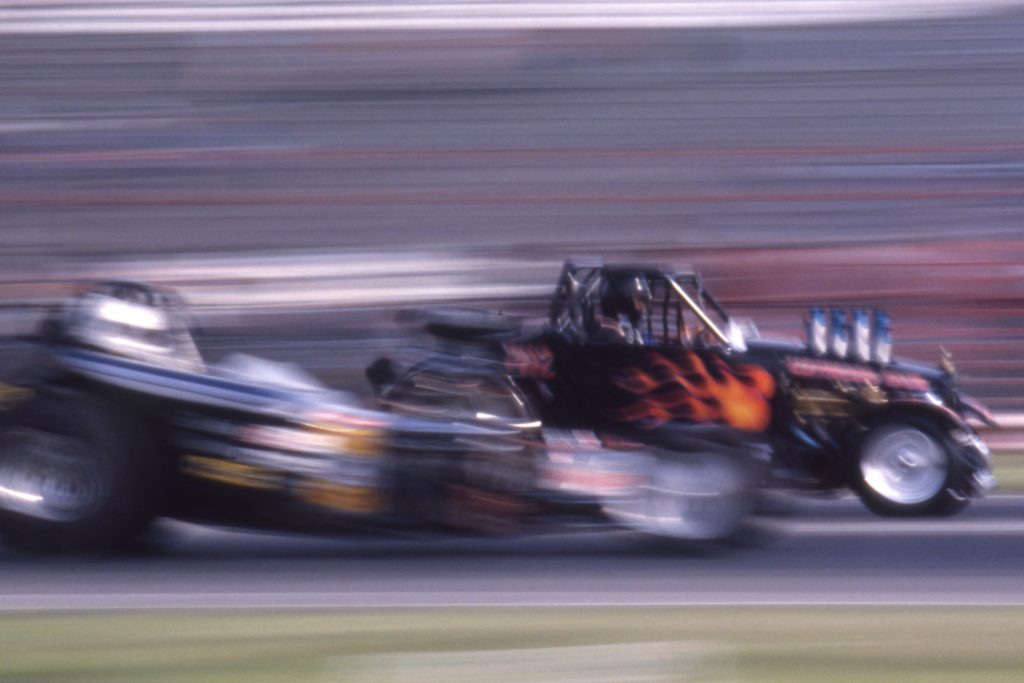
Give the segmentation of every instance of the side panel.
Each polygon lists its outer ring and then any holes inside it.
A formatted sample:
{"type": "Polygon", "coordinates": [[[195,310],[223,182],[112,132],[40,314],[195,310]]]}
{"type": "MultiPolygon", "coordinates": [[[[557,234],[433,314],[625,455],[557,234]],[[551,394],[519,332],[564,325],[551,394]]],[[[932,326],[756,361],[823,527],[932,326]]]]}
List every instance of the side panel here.
{"type": "Polygon", "coordinates": [[[734,363],[716,351],[678,346],[598,345],[579,345],[555,341],[552,345],[553,358],[552,399],[563,413],[643,429],[653,429],[671,422],[721,424],[752,433],[760,433],[768,429],[772,420],[772,399],[776,391],[776,382],[769,372],[754,364],[734,363]]]}

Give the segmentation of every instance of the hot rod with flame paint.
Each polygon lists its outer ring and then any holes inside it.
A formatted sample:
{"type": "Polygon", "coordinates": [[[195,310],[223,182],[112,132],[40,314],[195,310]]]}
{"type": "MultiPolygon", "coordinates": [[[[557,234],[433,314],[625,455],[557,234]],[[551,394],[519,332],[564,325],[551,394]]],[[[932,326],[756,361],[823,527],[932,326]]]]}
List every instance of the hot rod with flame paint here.
{"type": "MultiPolygon", "coordinates": [[[[691,453],[673,466],[656,467],[655,449],[621,437],[610,445],[568,428],[539,439],[539,425],[507,374],[468,372],[456,365],[434,373],[434,385],[421,373],[415,387],[450,399],[472,397],[470,413],[412,415],[363,407],[353,396],[329,389],[294,366],[237,354],[218,364],[206,364],[194,341],[182,303],[173,292],[137,283],[93,283],[52,313],[29,340],[41,356],[0,388],[0,534],[7,545],[37,551],[75,552],[113,549],[136,537],[159,515],[204,523],[327,533],[507,534],[616,525],[675,539],[715,539],[729,534],[742,520],[758,477],[747,465],[747,447],[729,428],[714,426],[675,436],[671,447],[691,453]],[[712,451],[717,457],[702,460],[700,454],[712,451]]],[[[410,386],[408,382],[387,392],[397,401],[410,386]]]]}
{"type": "Polygon", "coordinates": [[[367,371],[384,406],[410,414],[455,417],[468,411],[537,422],[537,440],[549,445],[547,466],[553,485],[574,489],[571,464],[588,455],[563,451],[564,434],[582,435],[611,454],[625,441],[630,452],[648,452],[656,462],[679,462],[669,469],[681,480],[715,461],[715,443],[710,443],[695,457],[693,437],[713,433],[720,444],[739,439],[768,462],[769,483],[832,491],[851,488],[873,512],[884,515],[941,515],[954,513],[993,486],[988,449],[968,421],[993,422],[988,410],[959,391],[948,357],[936,369],[890,357],[888,317],[878,310],[873,317],[856,310],[849,321],[841,311],[811,310],[807,343],[761,339],[752,325],[732,319],[704,285],[696,271],[569,261],[562,268],[546,325],[530,331],[498,314],[446,311],[422,314],[426,330],[439,340],[439,352],[402,371],[382,359],[367,371]]]}

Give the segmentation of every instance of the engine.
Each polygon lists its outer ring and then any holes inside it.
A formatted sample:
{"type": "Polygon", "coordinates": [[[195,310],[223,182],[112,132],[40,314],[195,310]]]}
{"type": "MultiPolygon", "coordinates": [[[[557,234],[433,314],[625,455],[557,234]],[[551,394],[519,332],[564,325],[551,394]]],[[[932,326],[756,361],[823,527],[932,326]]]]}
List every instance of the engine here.
{"type": "Polygon", "coordinates": [[[848,319],[845,311],[837,308],[826,310],[820,307],[815,307],[810,310],[806,325],[807,347],[814,355],[869,362],[885,365],[891,361],[892,341],[890,319],[885,311],[876,309],[870,316],[864,309],[854,309],[848,319]]]}

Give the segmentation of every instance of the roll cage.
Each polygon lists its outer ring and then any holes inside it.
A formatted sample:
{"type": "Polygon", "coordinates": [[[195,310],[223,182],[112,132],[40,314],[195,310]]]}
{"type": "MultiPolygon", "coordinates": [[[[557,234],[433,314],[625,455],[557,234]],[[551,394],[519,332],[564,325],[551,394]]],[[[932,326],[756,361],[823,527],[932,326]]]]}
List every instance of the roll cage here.
{"type": "Polygon", "coordinates": [[[727,349],[732,348],[727,333],[730,317],[704,286],[700,275],[693,269],[675,270],[646,266],[624,265],[607,265],[595,260],[570,259],[564,263],[552,301],[549,317],[550,323],[556,330],[578,341],[584,341],[592,337],[599,325],[601,285],[606,278],[628,275],[645,278],[652,292],[652,304],[641,323],[646,336],[658,344],[678,344],[697,342],[720,344],[727,349]]]}

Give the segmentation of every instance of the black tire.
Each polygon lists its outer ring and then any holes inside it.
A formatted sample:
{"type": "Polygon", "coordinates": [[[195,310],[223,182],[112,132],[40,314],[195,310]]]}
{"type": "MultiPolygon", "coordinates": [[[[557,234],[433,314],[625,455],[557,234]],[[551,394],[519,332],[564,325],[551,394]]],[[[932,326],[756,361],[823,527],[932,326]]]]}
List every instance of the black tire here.
{"type": "Polygon", "coordinates": [[[674,541],[689,542],[722,541],[731,538],[742,529],[754,507],[757,481],[754,470],[746,460],[731,453],[709,452],[664,453],[654,459],[650,482],[639,490],[636,496],[608,504],[605,509],[611,517],[636,530],[674,541]]]}
{"type": "Polygon", "coordinates": [[[0,426],[0,486],[4,487],[3,507],[0,511],[0,534],[9,546],[33,552],[58,553],[86,553],[110,551],[126,544],[150,523],[159,510],[162,473],[146,422],[122,402],[82,392],[47,388],[10,412],[0,426]]]}
{"type": "Polygon", "coordinates": [[[900,517],[953,515],[965,508],[970,501],[954,493],[962,468],[951,440],[929,421],[917,418],[908,418],[881,421],[872,426],[858,442],[852,476],[852,486],[869,510],[881,516],[900,517]]]}

